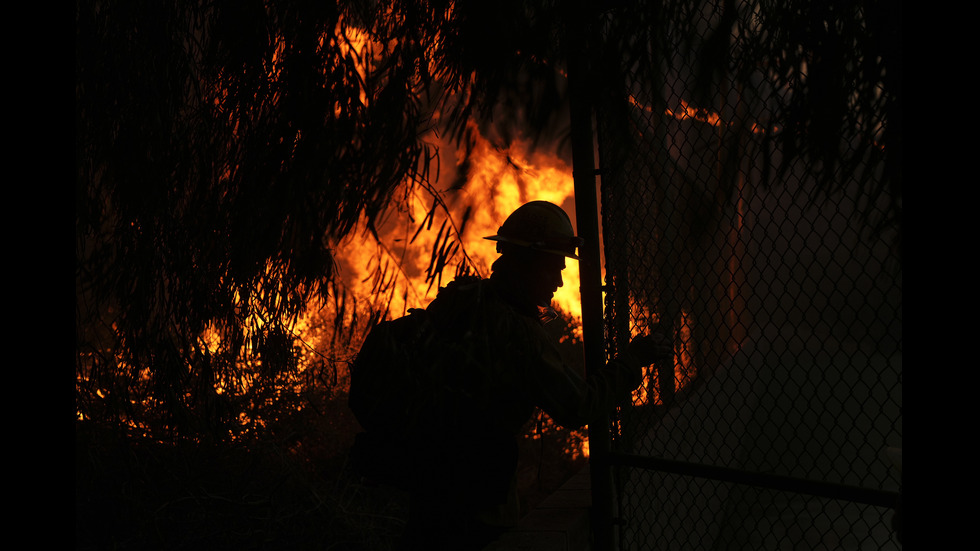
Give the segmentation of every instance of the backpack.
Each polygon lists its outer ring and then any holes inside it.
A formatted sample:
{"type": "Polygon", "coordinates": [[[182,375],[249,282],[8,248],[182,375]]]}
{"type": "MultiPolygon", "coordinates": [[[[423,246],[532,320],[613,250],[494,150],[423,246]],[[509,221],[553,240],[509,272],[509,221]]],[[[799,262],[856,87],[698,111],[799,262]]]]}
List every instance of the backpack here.
{"type": "Polygon", "coordinates": [[[486,355],[478,342],[481,331],[473,328],[473,307],[482,300],[481,279],[473,276],[456,277],[427,309],[410,308],[407,315],[393,320],[383,320],[370,330],[350,368],[351,380],[348,405],[366,432],[401,438],[439,437],[439,432],[453,429],[453,420],[446,417],[464,415],[478,402],[470,391],[475,388],[488,387],[477,366],[486,355]]]}
{"type": "Polygon", "coordinates": [[[372,328],[365,339],[350,369],[351,380],[348,404],[360,424],[367,432],[389,436],[407,435],[417,430],[423,396],[432,391],[431,373],[427,365],[427,350],[433,347],[435,335],[428,313],[422,309],[410,309],[408,315],[392,320],[383,320],[372,328]]]}
{"type": "Polygon", "coordinates": [[[426,473],[438,468],[447,456],[446,446],[450,436],[458,436],[459,426],[466,426],[479,402],[468,389],[486,387],[484,383],[472,381],[480,372],[472,366],[474,346],[470,339],[453,333],[461,326],[436,321],[434,313],[424,309],[411,309],[405,317],[380,322],[371,329],[350,367],[351,380],[348,404],[364,431],[356,435],[350,458],[356,472],[367,479],[410,490],[413,484],[422,484],[426,473]]]}

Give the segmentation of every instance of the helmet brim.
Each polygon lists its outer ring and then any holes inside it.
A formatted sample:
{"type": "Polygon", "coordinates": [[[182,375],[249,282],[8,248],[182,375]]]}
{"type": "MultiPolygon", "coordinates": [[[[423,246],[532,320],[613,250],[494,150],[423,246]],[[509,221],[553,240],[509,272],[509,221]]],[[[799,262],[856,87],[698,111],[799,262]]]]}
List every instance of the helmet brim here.
{"type": "Polygon", "coordinates": [[[533,242],[497,235],[484,237],[484,239],[493,241],[509,243],[518,246],[528,248],[533,250],[567,257],[576,260],[580,260],[579,256],[573,251],[581,244],[581,238],[575,238],[576,242],[571,251],[564,250],[559,246],[552,243],[542,242],[533,242]]]}

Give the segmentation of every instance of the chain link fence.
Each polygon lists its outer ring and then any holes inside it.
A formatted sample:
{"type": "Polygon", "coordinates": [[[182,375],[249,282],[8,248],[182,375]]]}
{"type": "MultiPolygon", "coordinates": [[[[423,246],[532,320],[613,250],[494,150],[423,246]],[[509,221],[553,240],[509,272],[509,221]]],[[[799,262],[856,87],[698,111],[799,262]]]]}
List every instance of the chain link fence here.
{"type": "Polygon", "coordinates": [[[596,107],[604,265],[607,354],[613,355],[636,335],[660,326],[675,336],[674,364],[651,366],[641,387],[613,421],[614,526],[620,549],[898,549],[891,505],[901,488],[902,404],[902,271],[893,249],[895,235],[872,232],[868,224],[884,206],[845,174],[837,174],[842,190],[827,195],[816,178],[814,167],[798,160],[783,174],[775,170],[783,153],[773,138],[779,90],[768,87],[764,78],[720,79],[710,104],[693,106],[691,64],[679,42],[656,80],[633,68],[604,64],[603,98],[596,107]]]}

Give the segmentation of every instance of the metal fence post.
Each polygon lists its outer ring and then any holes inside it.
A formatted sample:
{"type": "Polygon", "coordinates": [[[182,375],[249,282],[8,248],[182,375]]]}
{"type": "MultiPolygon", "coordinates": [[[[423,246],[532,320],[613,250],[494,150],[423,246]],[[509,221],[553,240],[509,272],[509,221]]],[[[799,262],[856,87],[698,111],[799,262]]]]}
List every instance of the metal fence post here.
{"type": "MultiPolygon", "coordinates": [[[[592,31],[585,2],[570,11],[567,42],[570,46],[568,66],[569,93],[575,203],[578,231],[584,242],[580,252],[580,268],[584,351],[587,369],[601,368],[605,362],[598,212],[592,119],[593,97],[590,84],[586,45],[592,31]]],[[[591,521],[593,536],[593,548],[597,551],[611,551],[615,545],[612,523],[614,498],[612,475],[608,459],[610,449],[609,414],[590,421],[589,430],[592,501],[591,521]]]]}

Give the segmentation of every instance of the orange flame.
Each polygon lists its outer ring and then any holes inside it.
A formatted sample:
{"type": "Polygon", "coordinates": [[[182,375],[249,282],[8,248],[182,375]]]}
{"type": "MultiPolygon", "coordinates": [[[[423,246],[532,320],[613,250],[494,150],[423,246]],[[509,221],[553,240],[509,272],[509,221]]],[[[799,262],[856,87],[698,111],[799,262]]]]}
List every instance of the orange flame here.
{"type": "MultiPolygon", "coordinates": [[[[343,257],[347,283],[358,296],[371,295],[372,275],[379,262],[397,262],[399,291],[392,294],[391,312],[396,313],[415,307],[423,307],[435,297],[436,286],[428,284],[425,277],[434,248],[438,248],[447,231],[453,233],[451,239],[458,239],[460,247],[444,270],[443,284],[452,277],[456,266],[464,260],[464,253],[482,276],[489,276],[489,267],[496,258],[495,242],[483,239],[496,234],[499,227],[510,213],[522,204],[534,200],[545,200],[563,206],[574,222],[573,201],[573,183],[571,169],[555,156],[542,153],[529,153],[526,144],[516,143],[505,149],[494,145],[471,128],[475,136],[466,183],[460,190],[448,191],[455,174],[445,172],[435,184],[446,207],[431,214],[436,198],[423,189],[409,196],[404,208],[391,213],[379,229],[381,249],[349,239],[337,253],[343,257]],[[429,231],[417,232],[419,221],[425,221],[429,231]]],[[[565,312],[575,317],[581,317],[578,264],[570,260],[563,274],[564,284],[555,295],[554,301],[565,312]]],[[[440,151],[453,151],[452,145],[433,138],[440,151]]]]}
{"type": "MultiPolygon", "coordinates": [[[[716,127],[727,126],[731,126],[733,122],[726,122],[722,120],[719,114],[704,108],[699,108],[691,106],[686,100],[681,99],[679,109],[674,109],[668,108],[664,110],[666,114],[678,120],[697,120],[711,125],[716,127]]],[[[768,128],[757,122],[753,122],[748,126],[751,133],[776,133],[781,129],[777,126],[768,128]]],[[[635,97],[629,96],[629,102],[636,107],[648,112],[653,112],[652,108],[641,103],[635,97]]]]}

